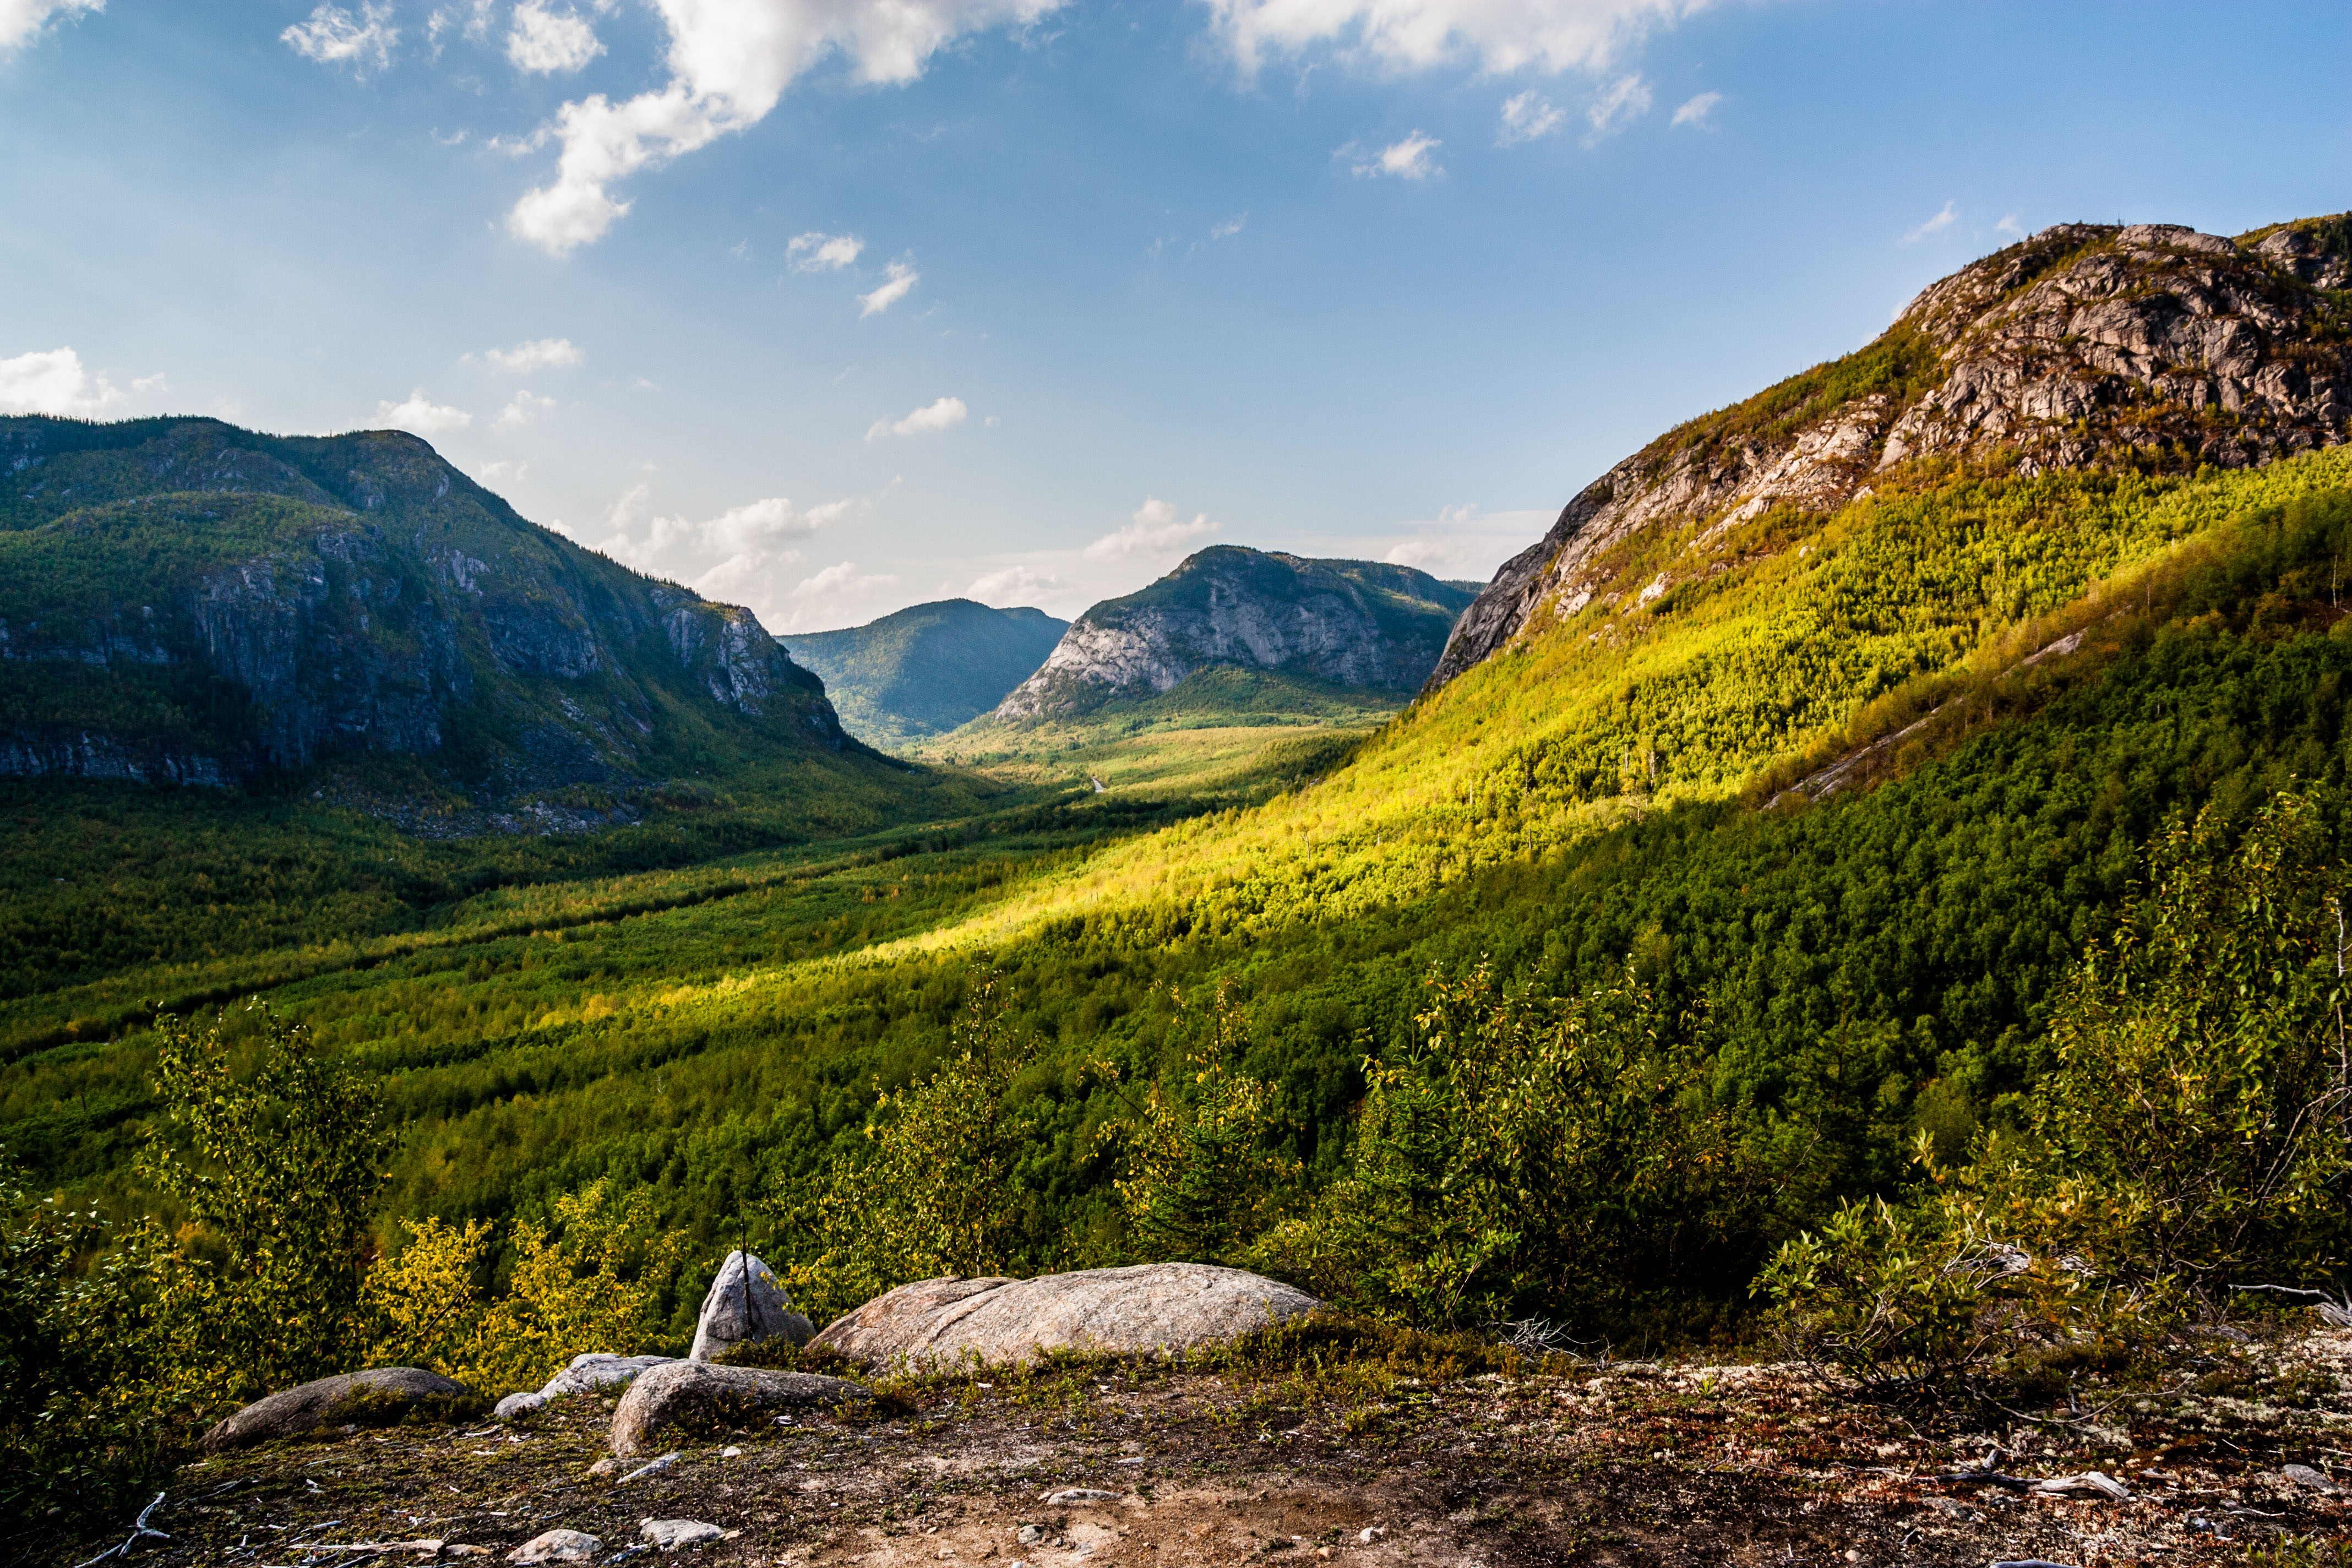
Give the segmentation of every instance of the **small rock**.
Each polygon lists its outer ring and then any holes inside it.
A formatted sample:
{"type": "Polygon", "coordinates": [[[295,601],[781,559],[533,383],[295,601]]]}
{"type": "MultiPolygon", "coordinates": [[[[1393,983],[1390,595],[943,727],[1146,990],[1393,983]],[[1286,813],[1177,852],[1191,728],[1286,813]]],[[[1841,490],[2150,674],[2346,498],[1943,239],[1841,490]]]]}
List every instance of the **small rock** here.
{"type": "Polygon", "coordinates": [[[814,1330],[807,1318],[793,1310],[773,1273],[761,1259],[739,1250],[730,1253],[705,1296],[688,1360],[708,1361],[715,1353],[735,1345],[782,1336],[797,1345],[807,1343],[814,1330]]]}
{"type": "Polygon", "coordinates": [[[1055,1491],[1044,1496],[1043,1500],[1051,1506],[1060,1506],[1073,1503],[1117,1500],[1122,1494],[1118,1492],[1093,1489],[1075,1488],[1055,1491]]]}
{"type": "Polygon", "coordinates": [[[672,1451],[662,1455],[622,1477],[621,1480],[625,1484],[667,1468],[681,1458],[681,1451],[672,1451]]]}
{"type": "Polygon", "coordinates": [[[617,1460],[608,1455],[589,1467],[589,1473],[594,1476],[603,1477],[615,1475],[620,1468],[617,1460]]]}
{"type": "Polygon", "coordinates": [[[721,1450],[721,1458],[734,1458],[740,1457],[742,1450],[739,1446],[730,1446],[721,1450]]]}
{"type": "Polygon", "coordinates": [[[2282,1467],[2281,1475],[2290,1482],[2325,1493],[2334,1493],[2341,1489],[2322,1472],[2313,1468],[2297,1463],[2292,1463],[2282,1467]]]}
{"type": "Polygon", "coordinates": [[[1383,1538],[1387,1532],[1384,1527],[1375,1526],[1369,1526],[1360,1531],[1359,1538],[1360,1542],[1368,1544],[1372,1543],[1383,1538]]]}
{"type": "Polygon", "coordinates": [[[706,1521],[691,1520],[646,1520],[641,1522],[641,1536],[667,1553],[681,1547],[719,1538],[725,1533],[719,1526],[706,1521]]]}
{"type": "Polygon", "coordinates": [[[508,1561],[519,1563],[591,1562],[603,1549],[603,1542],[597,1536],[564,1528],[557,1528],[547,1531],[508,1553],[508,1561]]]}
{"type": "Polygon", "coordinates": [[[546,1395],[535,1391],[520,1391],[501,1397],[492,1413],[498,1419],[511,1421],[536,1412],[548,1402],[546,1395]]]}
{"type": "Polygon", "coordinates": [[[1976,1510],[1955,1499],[1938,1496],[1931,1496],[1923,1500],[1926,1505],[1958,1521],[1971,1523],[1979,1521],[1983,1516],[1976,1510]]]}
{"type": "Polygon", "coordinates": [[[1034,1524],[1024,1524],[1016,1531],[1016,1538],[1019,1543],[1025,1545],[1034,1545],[1045,1538],[1045,1530],[1034,1524]]]}

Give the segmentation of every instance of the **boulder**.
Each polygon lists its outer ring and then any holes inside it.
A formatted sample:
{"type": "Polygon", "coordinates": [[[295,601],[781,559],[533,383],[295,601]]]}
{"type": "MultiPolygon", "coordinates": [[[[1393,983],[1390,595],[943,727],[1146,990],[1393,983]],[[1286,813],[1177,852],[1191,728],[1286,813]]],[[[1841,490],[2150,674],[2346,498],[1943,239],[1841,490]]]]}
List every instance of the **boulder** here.
{"type": "Polygon", "coordinates": [[[674,1430],[691,1436],[747,1425],[783,1409],[835,1406],[867,1399],[866,1391],[852,1382],[821,1375],[688,1361],[671,1362],[639,1375],[621,1400],[611,1425],[611,1448],[615,1455],[632,1457],[659,1447],[662,1435],[674,1430]]]}
{"type": "Polygon", "coordinates": [[[645,1371],[677,1358],[651,1355],[625,1356],[591,1352],[578,1356],[539,1390],[512,1393],[499,1400],[493,1413],[499,1419],[513,1420],[532,1414],[554,1398],[625,1385],[645,1371]]]}
{"type": "Polygon", "coordinates": [[[1198,1264],[1171,1263],[1090,1270],[1018,1280],[998,1278],[931,1279],[900,1287],[836,1321],[814,1341],[861,1365],[938,1365],[972,1361],[990,1365],[1022,1363],[1044,1351],[1157,1356],[1231,1341],[1323,1305],[1299,1289],[1242,1270],[1198,1264]]]}
{"type": "Polygon", "coordinates": [[[814,1330],[808,1319],[792,1309],[775,1275],[761,1258],[740,1251],[730,1251],[705,1297],[688,1358],[703,1362],[731,1346],[779,1336],[786,1337],[795,1345],[806,1344],[814,1330]]]}
{"type": "Polygon", "coordinates": [[[301,1435],[320,1427],[394,1425],[411,1420],[447,1423],[476,1417],[490,1405],[487,1397],[461,1383],[423,1369],[396,1366],[334,1375],[271,1394],[236,1412],[206,1433],[199,1445],[205,1452],[213,1453],[301,1435]]]}
{"type": "Polygon", "coordinates": [[[706,1521],[682,1519],[671,1520],[646,1519],[641,1521],[641,1533],[644,1539],[667,1553],[681,1547],[719,1538],[725,1533],[720,1526],[706,1521]]]}
{"type": "Polygon", "coordinates": [[[563,1528],[557,1528],[547,1531],[508,1553],[507,1561],[519,1563],[590,1562],[603,1551],[603,1542],[595,1535],[563,1528]]]}

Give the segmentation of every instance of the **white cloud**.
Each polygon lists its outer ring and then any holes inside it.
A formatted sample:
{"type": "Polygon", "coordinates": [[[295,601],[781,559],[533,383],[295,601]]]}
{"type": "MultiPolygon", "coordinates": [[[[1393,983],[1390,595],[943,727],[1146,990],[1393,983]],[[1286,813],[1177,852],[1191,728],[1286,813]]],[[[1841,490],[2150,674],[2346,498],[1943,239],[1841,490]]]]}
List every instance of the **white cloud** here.
{"type": "Polygon", "coordinates": [[[556,74],[579,70],[605,49],[590,24],[572,11],[558,13],[548,10],[536,0],[520,0],[513,12],[505,51],[509,61],[524,73],[556,74]]]}
{"type": "Polygon", "coordinates": [[[1626,124],[1648,112],[1654,102],[1653,91],[1638,73],[1626,75],[1611,83],[1585,110],[1591,129],[1585,140],[1589,146],[1622,130],[1626,124]]]}
{"type": "Polygon", "coordinates": [[[919,281],[919,274],[906,264],[894,261],[887,267],[887,280],[874,290],[857,297],[861,304],[861,318],[882,312],[905,297],[919,281]]]}
{"type": "Polygon", "coordinates": [[[1209,237],[1212,241],[1218,241],[1236,236],[1244,230],[1249,215],[1244,212],[1232,218],[1213,226],[1210,231],[1209,237]]]}
{"type": "Polygon", "coordinates": [[[1199,513],[1190,521],[1181,521],[1171,504],[1156,498],[1148,498],[1127,525],[1089,543],[1081,553],[1090,561],[1111,561],[1141,554],[1167,553],[1181,548],[1191,542],[1220,531],[1222,525],[1199,513]]]}
{"type": "Polygon", "coordinates": [[[496,419],[496,426],[503,430],[516,428],[531,423],[540,413],[552,409],[557,405],[554,398],[536,396],[526,390],[519,390],[496,419]]]}
{"type": "Polygon", "coordinates": [[[1501,106],[1497,146],[1507,147],[1555,132],[1566,122],[1566,111],[1558,108],[1536,90],[1530,89],[1507,99],[1501,106]]]}
{"type": "Polygon", "coordinates": [[[2025,238],[2025,232],[2021,226],[2019,216],[2015,214],[2008,214],[1999,220],[1994,226],[1996,231],[2009,234],[2020,239],[2025,238]]]}
{"type": "Polygon", "coordinates": [[[872,618],[877,597],[897,586],[898,580],[894,574],[860,573],[853,562],[844,561],[808,576],[764,609],[753,603],[764,624],[782,632],[852,626],[872,618]]]}
{"type": "Polygon", "coordinates": [[[1061,579],[1050,574],[1041,574],[1025,565],[1015,565],[984,574],[972,582],[964,591],[963,596],[1001,607],[1016,605],[1061,589],[1064,585],[1061,579]]]}
{"type": "Polygon", "coordinates": [[[472,414],[456,407],[432,404],[422,388],[415,389],[409,399],[396,405],[387,399],[380,403],[373,416],[376,427],[405,430],[421,437],[471,425],[472,414]]]}
{"type": "Polygon", "coordinates": [[[903,437],[948,429],[964,421],[968,416],[968,407],[959,397],[942,396],[931,404],[916,409],[895,422],[886,419],[877,420],[868,430],[866,439],[870,442],[887,433],[903,437]]]}
{"type": "Polygon", "coordinates": [[[1900,243],[1906,245],[1915,244],[1952,226],[1957,220],[1955,203],[1948,199],[1940,211],[1904,236],[1900,243]]]}
{"type": "Polygon", "coordinates": [[[853,499],[827,502],[802,510],[786,498],[768,498],[731,509],[700,525],[699,533],[706,547],[738,552],[763,547],[784,538],[808,536],[840,521],[864,504],[853,499]]]}
{"type": "Polygon", "coordinates": [[[446,5],[436,7],[428,17],[426,31],[428,42],[437,53],[442,35],[455,28],[468,40],[479,42],[487,38],[494,10],[494,0],[467,0],[463,5],[446,5]]]}
{"type": "Polygon", "coordinates": [[[134,378],[131,384],[132,394],[140,395],[149,395],[158,394],[168,394],[170,390],[166,375],[163,372],[148,377],[134,378]]]}
{"type": "Polygon", "coordinates": [[[0,360],[0,414],[90,417],[114,409],[128,399],[101,374],[91,376],[71,346],[0,360]]]}
{"type": "Polygon", "coordinates": [[[1703,127],[1711,126],[1710,115],[1715,107],[1722,101],[1723,96],[1720,92],[1710,90],[1695,95],[1677,107],[1671,119],[1671,126],[1677,127],[1687,124],[1703,127]]]}
{"type": "Polygon", "coordinates": [[[931,56],[963,35],[1000,26],[1022,26],[1055,8],[1061,0],[654,0],[667,26],[669,80],[660,88],[614,104],[602,93],[562,105],[551,130],[563,146],[553,182],[525,194],[508,216],[514,235],[559,256],[601,237],[630,206],[612,194],[613,185],[650,165],[689,153],[764,119],[794,79],[830,57],[841,56],[854,82],[900,85],[919,77],[931,56]]]}
{"type": "Polygon", "coordinates": [[[1369,156],[1359,154],[1353,145],[1340,149],[1339,155],[1352,157],[1351,171],[1359,176],[1391,175],[1417,182],[1444,173],[1429,154],[1443,142],[1416,131],[1403,140],[1369,156]]]}
{"type": "Polygon", "coordinates": [[[1301,56],[1328,49],[1344,58],[1383,70],[1420,69],[1467,60],[1491,75],[1529,68],[1554,74],[1572,68],[1601,69],[1655,25],[1668,25],[1706,6],[1709,0],[1207,0],[1217,31],[1243,73],[1255,73],[1269,56],[1301,56]]]}
{"type": "Polygon", "coordinates": [[[102,10],[106,0],[0,0],[0,50],[11,49],[28,43],[50,19],[72,19],[84,13],[102,10]]]}
{"type": "Polygon", "coordinates": [[[388,67],[401,33],[391,22],[392,6],[369,0],[356,16],[341,5],[324,3],[316,5],[305,22],[288,26],[278,37],[307,58],[322,64],[348,64],[359,77],[388,67]]]}
{"type": "Polygon", "coordinates": [[[788,242],[787,254],[793,270],[811,272],[840,269],[853,264],[865,247],[863,239],[850,235],[826,235],[816,231],[795,236],[788,242]]]}
{"type": "Polygon", "coordinates": [[[483,356],[495,369],[510,374],[525,374],[542,369],[575,366],[583,362],[584,354],[567,338],[544,338],[522,342],[509,349],[493,349],[486,351],[483,356]]]}

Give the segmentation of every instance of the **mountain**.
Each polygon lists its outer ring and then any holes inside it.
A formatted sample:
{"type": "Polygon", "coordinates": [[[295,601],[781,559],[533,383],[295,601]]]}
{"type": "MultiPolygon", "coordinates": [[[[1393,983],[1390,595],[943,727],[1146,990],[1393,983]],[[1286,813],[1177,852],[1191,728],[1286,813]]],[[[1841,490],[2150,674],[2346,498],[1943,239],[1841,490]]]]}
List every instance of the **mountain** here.
{"type": "Polygon", "coordinates": [[[2352,214],[2274,226],[2231,240],[2169,225],[2058,225],[1980,260],[1924,290],[1870,346],[1790,379],[1752,399],[1670,430],[1577,494],[1542,541],[1506,564],[1459,622],[1429,684],[1433,690],[1509,644],[1601,604],[1636,609],[1725,569],[1727,534],[1774,511],[1818,517],[1870,494],[1898,469],[1916,475],[1941,460],[2000,461],[2018,475],[2118,466],[2190,472],[2199,467],[2241,468],[2343,440],[2352,410],[2352,214]]]}
{"type": "Polygon", "coordinates": [[[961,598],[909,606],[856,628],[783,636],[780,640],[797,662],[822,677],[844,721],[854,733],[882,745],[946,732],[989,710],[1041,665],[1070,624],[1033,608],[997,609],[961,598]]]}
{"type": "Polygon", "coordinates": [[[1234,546],[1215,546],[1191,556],[1166,576],[1132,595],[1095,605],[1072,624],[1042,667],[998,706],[994,716],[1010,721],[1066,717],[1088,711],[1115,698],[1165,693],[1199,670],[1222,667],[1278,671],[1339,686],[1408,691],[1423,681],[1437,659],[1454,618],[1474,595],[1412,568],[1379,563],[1313,560],[1234,546]]]}
{"type": "Polygon", "coordinates": [[[425,757],[445,776],[495,794],[683,775],[756,755],[856,752],[815,676],[795,664],[750,613],[642,576],[524,520],[413,436],[394,432],[276,438],[207,419],[157,418],[105,425],[24,416],[0,420],[0,774],[234,784],[340,754],[425,757]]]}

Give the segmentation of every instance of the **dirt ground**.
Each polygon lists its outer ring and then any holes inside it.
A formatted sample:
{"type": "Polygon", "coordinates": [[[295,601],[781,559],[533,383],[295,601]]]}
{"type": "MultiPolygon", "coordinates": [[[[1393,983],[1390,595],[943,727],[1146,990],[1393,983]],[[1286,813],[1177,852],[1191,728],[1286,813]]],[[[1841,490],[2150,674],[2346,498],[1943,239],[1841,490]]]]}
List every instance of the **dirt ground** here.
{"type": "MultiPolygon", "coordinates": [[[[2012,1413],[1993,1431],[1880,1409],[1798,1367],[1553,1362],[1543,1374],[1425,1382],[1410,1377],[1238,1376],[1106,1363],[897,1385],[869,1412],[819,1413],[682,1444],[671,1464],[630,1480],[631,1462],[600,1475],[611,1402],[587,1395],[556,1403],[527,1425],[352,1431],[198,1462],[175,1474],[136,1549],[110,1562],[321,1567],[495,1558],[559,1525],[600,1538],[599,1563],[659,1556],[640,1532],[646,1520],[702,1520],[725,1532],[677,1554],[715,1564],[1195,1564],[1331,1561],[1360,1564],[1956,1564],[2039,1559],[2069,1565],[2235,1562],[2281,1538],[2352,1539],[2352,1331],[2328,1331],[2271,1343],[2216,1342],[2149,1386],[2100,1408],[2012,1413]],[[2093,1470],[2125,1492],[2023,1493],[2016,1486],[2093,1470]],[[1072,1488],[1111,1496],[1052,1501],[1072,1488]]],[[[40,1560],[79,1564],[128,1535],[128,1521],[40,1560]]]]}

